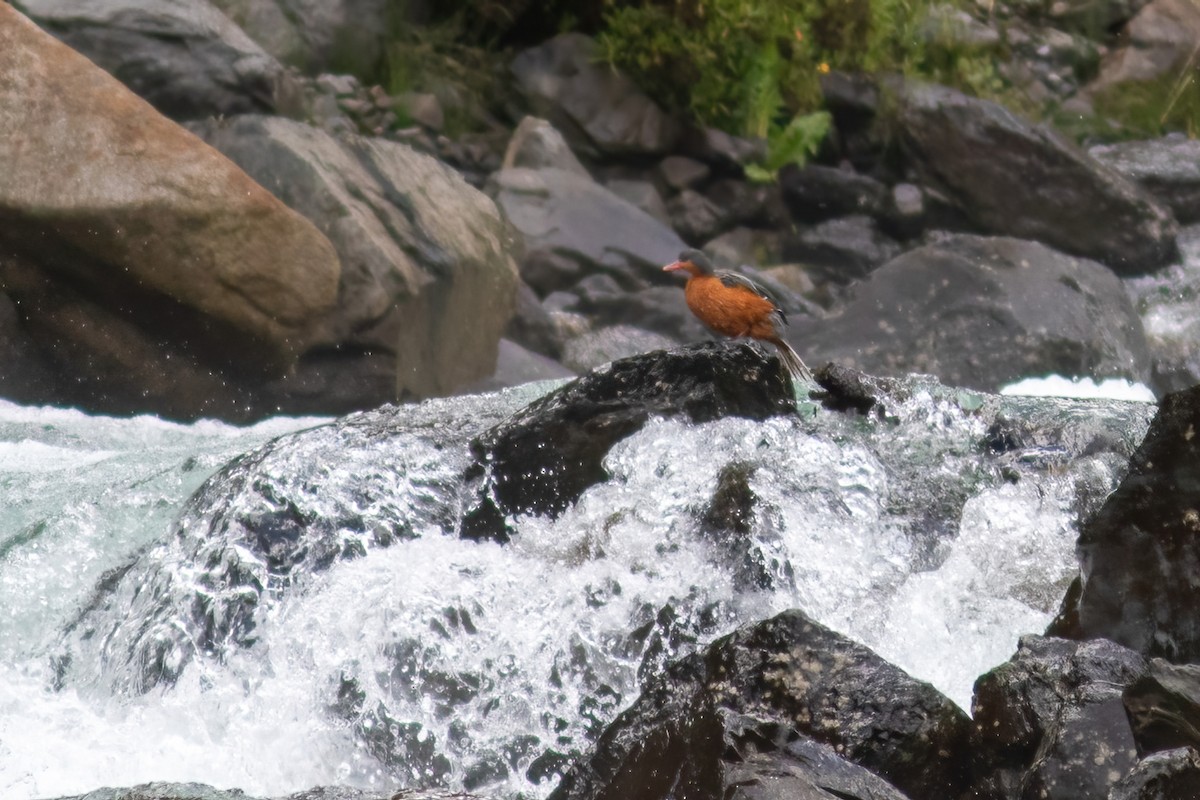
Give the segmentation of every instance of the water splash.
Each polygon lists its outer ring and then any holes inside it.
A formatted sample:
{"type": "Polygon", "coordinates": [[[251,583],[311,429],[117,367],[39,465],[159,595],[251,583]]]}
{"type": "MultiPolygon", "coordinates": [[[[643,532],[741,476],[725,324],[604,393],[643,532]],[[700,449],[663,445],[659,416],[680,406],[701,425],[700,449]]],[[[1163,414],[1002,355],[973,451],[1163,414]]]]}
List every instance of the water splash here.
{"type": "MultiPolygon", "coordinates": [[[[516,535],[508,546],[459,540],[444,511],[460,499],[431,490],[466,462],[466,438],[526,403],[537,391],[433,402],[395,412],[397,424],[386,440],[368,437],[367,416],[312,431],[259,453],[256,475],[271,491],[231,491],[219,502],[195,501],[172,528],[183,499],[225,458],[269,438],[269,431],[100,421],[94,439],[82,423],[74,447],[102,458],[73,472],[74,509],[39,506],[30,494],[28,516],[52,518],[53,534],[13,545],[0,562],[0,586],[12,602],[8,666],[0,667],[0,796],[28,798],[155,780],[196,780],[261,794],[281,794],[319,784],[340,783],[383,790],[440,783],[502,794],[545,795],[562,760],[585,747],[661,664],[749,621],[795,606],[871,646],[965,705],[975,675],[1009,655],[1019,634],[1044,627],[1074,565],[1072,549],[1082,496],[1104,496],[1153,411],[1141,405],[980,398],[921,384],[868,418],[825,412],[761,423],[731,419],[700,425],[658,419],[614,447],[605,463],[610,476],[555,520],[528,517],[512,520],[516,535]],[[140,694],[120,690],[122,662],[88,663],[56,693],[46,659],[72,609],[84,603],[97,575],[157,539],[137,567],[192,587],[205,561],[185,553],[227,552],[247,534],[238,522],[270,495],[292,504],[304,518],[343,519],[348,508],[367,522],[410,527],[384,546],[367,539],[360,553],[270,591],[254,609],[254,636],[188,662],[176,681],[140,694]],[[731,463],[757,499],[749,536],[730,541],[705,530],[705,512],[731,463]],[[66,596],[43,604],[15,581],[42,579],[27,550],[67,563],[57,583],[66,596]],[[1008,416],[1054,431],[1050,439],[990,451],[995,420],[1008,416]]],[[[145,580],[128,580],[125,600],[97,613],[97,632],[124,623],[145,580]]],[[[186,596],[169,594],[163,621],[191,632],[186,596]]],[[[45,419],[28,410],[7,436],[20,442],[45,419]]],[[[47,471],[18,473],[30,487],[47,471]]]]}

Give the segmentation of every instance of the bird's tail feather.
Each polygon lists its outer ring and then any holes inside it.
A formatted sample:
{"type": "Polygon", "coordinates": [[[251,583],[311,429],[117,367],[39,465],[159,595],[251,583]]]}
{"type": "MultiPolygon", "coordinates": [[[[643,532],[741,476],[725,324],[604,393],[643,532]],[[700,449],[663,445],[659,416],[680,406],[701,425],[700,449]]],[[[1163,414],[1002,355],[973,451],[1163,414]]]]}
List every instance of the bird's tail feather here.
{"type": "Polygon", "coordinates": [[[790,345],[782,337],[769,340],[778,348],[780,358],[788,372],[794,380],[800,380],[810,383],[815,383],[814,377],[809,369],[790,345]]]}

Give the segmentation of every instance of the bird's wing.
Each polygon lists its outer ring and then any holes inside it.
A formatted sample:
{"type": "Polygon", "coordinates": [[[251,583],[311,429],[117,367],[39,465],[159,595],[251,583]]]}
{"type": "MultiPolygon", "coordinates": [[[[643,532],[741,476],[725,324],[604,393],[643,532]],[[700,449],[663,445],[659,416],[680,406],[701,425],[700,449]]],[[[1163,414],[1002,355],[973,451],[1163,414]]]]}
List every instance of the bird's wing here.
{"type": "Polygon", "coordinates": [[[772,303],[774,307],[774,313],[777,313],[781,321],[786,325],[787,319],[781,304],[776,296],[764,287],[746,276],[735,272],[724,270],[718,270],[713,274],[728,288],[743,288],[751,291],[772,303]]]}

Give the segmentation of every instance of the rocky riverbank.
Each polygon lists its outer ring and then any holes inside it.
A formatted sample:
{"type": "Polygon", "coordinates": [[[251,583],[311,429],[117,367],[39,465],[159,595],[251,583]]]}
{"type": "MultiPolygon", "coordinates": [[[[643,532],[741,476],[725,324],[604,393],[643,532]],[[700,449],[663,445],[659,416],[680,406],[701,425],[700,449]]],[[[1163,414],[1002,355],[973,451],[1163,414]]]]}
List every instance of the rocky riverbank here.
{"type": "MultiPolygon", "coordinates": [[[[504,96],[472,100],[481,129],[447,137],[446,101],[432,94],[394,96],[349,76],[324,72],[349,40],[366,59],[381,49],[383,3],[332,3],[322,16],[280,0],[210,6],[120,0],[81,7],[49,0],[0,6],[6,72],[25,76],[2,87],[4,128],[21,133],[0,141],[0,162],[11,166],[0,205],[6,220],[0,257],[0,394],[21,402],[75,405],[100,412],[250,420],[274,413],[332,413],[582,372],[616,357],[701,340],[708,335],[688,314],[676,284],[657,270],[686,245],[704,247],[720,264],[740,265],[787,298],[792,343],[810,364],[833,361],[883,374],[927,371],[955,383],[990,390],[1020,377],[1050,373],[1144,381],[1161,393],[1189,385],[1200,375],[1179,329],[1160,320],[1162,291],[1137,279],[1180,263],[1179,225],[1196,222],[1196,143],[1173,137],[1083,150],[994,103],[893,77],[830,73],[821,84],[834,127],[815,161],[764,184],[745,177],[766,146],[667,114],[631,81],[599,62],[591,39],[571,32],[514,53],[504,96]],[[930,269],[948,282],[930,294],[930,269]]],[[[1006,79],[1032,97],[1083,113],[1103,109],[1105,92],[1172,74],[1186,49],[1169,31],[1200,28],[1194,4],[1157,0],[1104,5],[1104,25],[1074,6],[1000,5],[938,25],[939,35],[995,50],[1006,79]]],[[[1187,316],[1187,275],[1174,279],[1176,316],[1187,316]]]]}

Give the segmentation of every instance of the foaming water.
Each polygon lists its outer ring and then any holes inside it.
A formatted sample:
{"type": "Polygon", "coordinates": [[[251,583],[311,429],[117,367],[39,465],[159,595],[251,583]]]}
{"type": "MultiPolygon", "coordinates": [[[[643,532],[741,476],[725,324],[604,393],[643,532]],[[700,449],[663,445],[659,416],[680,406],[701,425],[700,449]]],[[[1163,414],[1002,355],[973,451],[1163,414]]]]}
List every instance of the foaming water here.
{"type": "MultiPolygon", "coordinates": [[[[411,534],[315,573],[262,604],[252,645],[190,662],[177,682],[140,694],[85,691],[51,668],[62,631],[106,570],[122,565],[168,534],[185,501],[218,466],[279,434],[316,425],[320,420],[275,420],[247,430],[208,422],[184,427],[151,419],[109,420],[53,410],[0,405],[0,453],[32,453],[28,466],[0,465],[0,651],[0,797],[27,800],[158,780],[195,781],[270,796],[333,783],[382,790],[436,784],[502,795],[545,796],[554,785],[547,752],[566,757],[586,747],[662,664],[743,624],[795,606],[864,643],[967,706],[974,677],[1009,656],[1019,635],[1044,628],[1072,571],[1078,487],[1112,488],[1121,458],[1105,453],[1050,470],[1021,467],[1020,480],[1007,480],[978,456],[986,425],[965,403],[919,391],[878,419],[828,413],[759,422],[731,419],[700,425],[657,419],[613,447],[605,463],[610,476],[556,519],[516,518],[510,544],[464,542],[444,527],[435,488],[465,460],[466,420],[498,418],[530,399],[523,396],[435,401],[399,413],[413,433],[347,453],[327,428],[308,433],[264,463],[276,472],[318,460],[321,484],[272,475],[303,512],[353,505],[368,519],[390,520],[397,512],[353,491],[373,460],[387,459],[381,486],[414,516],[411,534]],[[732,464],[755,498],[753,526],[744,542],[706,533],[703,516],[732,464]]],[[[1150,411],[1110,412],[1138,438],[1150,411]]],[[[1090,420],[1100,408],[1063,406],[1090,420]]]]}

